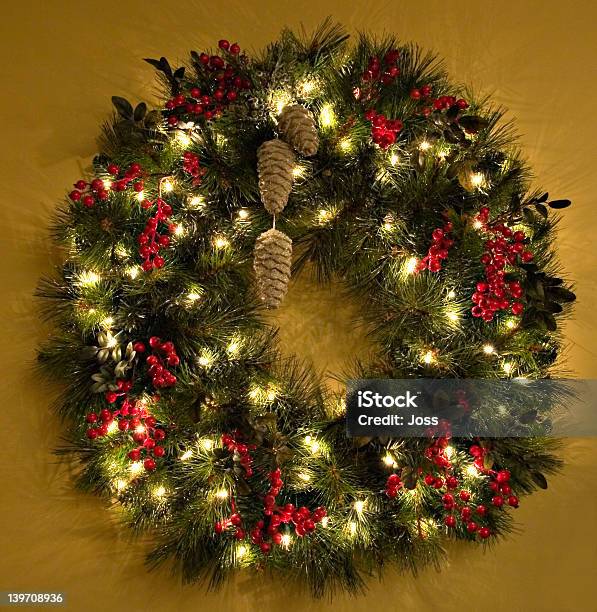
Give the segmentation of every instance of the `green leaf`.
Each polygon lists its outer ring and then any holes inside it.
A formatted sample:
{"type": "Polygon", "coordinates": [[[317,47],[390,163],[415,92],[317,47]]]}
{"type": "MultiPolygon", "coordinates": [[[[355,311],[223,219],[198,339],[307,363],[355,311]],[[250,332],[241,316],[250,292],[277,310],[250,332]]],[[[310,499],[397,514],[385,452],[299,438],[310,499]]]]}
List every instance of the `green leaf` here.
{"type": "Polygon", "coordinates": [[[550,287],[548,291],[549,296],[559,302],[571,302],[576,299],[576,295],[571,291],[562,287],[550,287]]]}
{"type": "Polygon", "coordinates": [[[174,75],[173,73],[174,78],[180,80],[183,78],[184,78],[185,71],[185,67],[183,66],[175,70],[174,75]]]}
{"type": "Polygon", "coordinates": [[[489,124],[488,120],[478,116],[470,115],[465,115],[459,119],[459,123],[464,130],[470,134],[474,134],[478,133],[481,129],[486,128],[489,124]]]}
{"type": "Polygon", "coordinates": [[[548,213],[547,208],[542,204],[537,203],[535,206],[536,209],[543,218],[547,219],[548,213]]]}
{"type": "Polygon", "coordinates": [[[555,302],[546,302],[546,303],[545,307],[548,312],[553,313],[558,313],[562,312],[563,308],[562,307],[559,303],[555,302]]]}
{"type": "Polygon", "coordinates": [[[129,120],[133,118],[133,108],[129,101],[124,98],[117,96],[112,96],[111,100],[117,111],[122,117],[129,120]]]}
{"type": "Polygon", "coordinates": [[[547,489],[548,487],[547,481],[545,477],[542,473],[537,471],[534,471],[530,473],[533,480],[539,487],[543,489],[547,489]]]}
{"type": "Polygon", "coordinates": [[[559,200],[555,200],[548,202],[548,206],[554,209],[562,209],[566,208],[571,205],[571,201],[567,199],[563,199],[559,200]]]}
{"type": "Polygon", "coordinates": [[[134,111],[133,116],[134,120],[138,122],[142,120],[145,116],[147,112],[147,106],[144,102],[140,102],[137,106],[134,111]]]}

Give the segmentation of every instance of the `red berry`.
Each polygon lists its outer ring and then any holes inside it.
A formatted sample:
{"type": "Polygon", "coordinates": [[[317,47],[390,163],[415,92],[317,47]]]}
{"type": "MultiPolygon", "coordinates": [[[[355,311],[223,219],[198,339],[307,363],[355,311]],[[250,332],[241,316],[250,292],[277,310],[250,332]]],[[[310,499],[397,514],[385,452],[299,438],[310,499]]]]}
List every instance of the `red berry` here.
{"type": "Polygon", "coordinates": [[[483,505],[479,505],[478,507],[477,505],[476,511],[480,516],[484,516],[485,515],[487,510],[485,506],[483,505]]]}
{"type": "Polygon", "coordinates": [[[504,499],[502,496],[498,495],[497,495],[492,498],[492,504],[497,507],[501,507],[504,503],[504,499]]]}
{"type": "Polygon", "coordinates": [[[147,471],[151,471],[155,470],[157,465],[154,459],[150,458],[146,458],[143,463],[144,467],[147,471]]]}
{"type": "Polygon", "coordinates": [[[260,545],[260,547],[261,551],[265,554],[269,554],[271,550],[271,546],[270,544],[266,542],[262,542],[260,545]]]}
{"type": "Polygon", "coordinates": [[[456,517],[452,515],[448,515],[444,518],[444,522],[446,526],[452,528],[456,526],[456,517]]]}
{"type": "Polygon", "coordinates": [[[511,477],[511,474],[509,470],[501,470],[496,474],[496,479],[498,483],[505,483],[509,481],[511,477]]]}
{"type": "Polygon", "coordinates": [[[524,310],[524,306],[522,303],[518,302],[514,302],[511,307],[511,310],[514,315],[518,316],[522,314],[524,310]]]}
{"type": "Polygon", "coordinates": [[[218,47],[224,50],[228,50],[230,46],[230,44],[228,40],[223,39],[218,41],[218,47]]]}
{"type": "Polygon", "coordinates": [[[231,54],[232,54],[236,55],[240,53],[240,46],[236,43],[235,43],[231,45],[229,50],[231,54]]]}
{"type": "Polygon", "coordinates": [[[534,256],[532,255],[534,254],[529,251],[524,251],[521,256],[522,261],[526,263],[528,263],[532,261],[534,256]]]}
{"type": "Polygon", "coordinates": [[[461,492],[460,490],[459,496],[462,501],[469,501],[470,497],[470,492],[463,490],[461,492]]]}
{"type": "Polygon", "coordinates": [[[483,528],[479,529],[479,536],[484,539],[488,538],[491,534],[491,531],[486,527],[481,527],[483,528]]]}
{"type": "Polygon", "coordinates": [[[478,529],[478,525],[473,521],[471,521],[467,523],[466,527],[468,532],[470,533],[474,533],[478,529]]]}
{"type": "Polygon", "coordinates": [[[513,506],[511,507],[517,508],[519,504],[519,500],[518,500],[517,496],[512,495],[508,497],[508,505],[513,506]]]}
{"type": "Polygon", "coordinates": [[[140,457],[140,450],[136,449],[132,449],[128,454],[128,457],[133,461],[138,461],[140,457]]]}

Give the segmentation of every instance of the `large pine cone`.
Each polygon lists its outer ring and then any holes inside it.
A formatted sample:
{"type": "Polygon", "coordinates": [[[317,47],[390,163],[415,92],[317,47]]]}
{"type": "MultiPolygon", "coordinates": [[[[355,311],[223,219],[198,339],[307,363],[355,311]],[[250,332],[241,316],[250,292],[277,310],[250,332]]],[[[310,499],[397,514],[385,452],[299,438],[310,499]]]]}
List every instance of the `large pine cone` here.
{"type": "Polygon", "coordinates": [[[287,292],[291,274],[292,240],[285,234],[275,229],[270,229],[259,236],[256,241],[254,253],[254,268],[258,293],[267,308],[275,309],[279,306],[287,292]]]}
{"type": "Polygon", "coordinates": [[[293,184],[293,172],[296,162],[295,154],[287,143],[278,139],[263,142],[257,151],[259,184],[262,202],[267,211],[273,215],[280,213],[286,205],[293,184]]]}
{"type": "Polygon", "coordinates": [[[291,105],[285,107],[280,115],[278,122],[278,128],[288,142],[302,155],[308,157],[315,155],[318,151],[319,141],[317,130],[314,120],[310,112],[304,107],[300,105],[291,105]]]}

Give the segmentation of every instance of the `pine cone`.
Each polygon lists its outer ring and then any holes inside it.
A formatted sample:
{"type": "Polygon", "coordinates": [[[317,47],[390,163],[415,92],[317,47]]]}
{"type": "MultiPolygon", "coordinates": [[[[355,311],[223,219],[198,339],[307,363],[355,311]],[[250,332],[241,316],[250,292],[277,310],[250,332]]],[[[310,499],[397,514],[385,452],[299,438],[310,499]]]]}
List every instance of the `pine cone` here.
{"type": "Polygon", "coordinates": [[[317,153],[319,142],[318,135],[314,120],[309,110],[300,105],[291,105],[284,108],[279,118],[278,124],[278,128],[288,142],[301,154],[307,157],[313,156],[317,153]]]}
{"type": "Polygon", "coordinates": [[[272,215],[280,213],[286,205],[293,184],[293,171],[296,161],[295,156],[290,146],[283,141],[277,139],[263,142],[257,151],[259,184],[262,202],[267,211],[272,215]]]}
{"type": "Polygon", "coordinates": [[[275,309],[279,306],[288,290],[288,285],[291,274],[292,240],[285,234],[275,229],[270,229],[259,236],[256,241],[254,253],[254,268],[258,293],[267,308],[275,309]]]}

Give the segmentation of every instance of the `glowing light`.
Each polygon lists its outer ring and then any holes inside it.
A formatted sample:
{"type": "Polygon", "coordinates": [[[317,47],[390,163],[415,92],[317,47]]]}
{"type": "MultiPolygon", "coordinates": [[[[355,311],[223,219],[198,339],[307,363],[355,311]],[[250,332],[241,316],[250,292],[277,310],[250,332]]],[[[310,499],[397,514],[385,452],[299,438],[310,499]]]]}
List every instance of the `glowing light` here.
{"type": "Polygon", "coordinates": [[[112,420],[108,426],[107,431],[108,434],[112,434],[117,432],[118,430],[118,421],[116,420],[112,420]]]}
{"type": "Polygon", "coordinates": [[[187,301],[191,302],[192,303],[198,300],[201,296],[198,292],[192,291],[188,293],[186,297],[187,301]]]}
{"type": "Polygon", "coordinates": [[[417,269],[419,261],[416,257],[411,257],[406,260],[405,266],[404,264],[404,269],[407,274],[413,274],[417,269]]]}
{"type": "Polygon", "coordinates": [[[300,473],[299,475],[298,473],[298,477],[305,482],[309,482],[311,480],[311,476],[308,474],[304,473],[300,473]]]}
{"type": "Polygon", "coordinates": [[[365,505],[365,501],[361,500],[356,500],[358,501],[355,501],[353,506],[355,510],[358,514],[360,514],[364,511],[365,505]]]}
{"type": "Polygon", "coordinates": [[[205,198],[202,196],[194,196],[189,200],[188,205],[191,208],[196,208],[194,209],[201,208],[205,203],[205,198]]]}
{"type": "Polygon", "coordinates": [[[112,185],[112,181],[109,179],[105,179],[102,181],[105,189],[110,189],[112,185]]]}
{"type": "Polygon", "coordinates": [[[141,461],[137,461],[130,464],[129,469],[130,473],[134,475],[141,473],[144,469],[143,463],[141,461]]]}
{"type": "Polygon", "coordinates": [[[508,319],[505,323],[506,327],[510,329],[512,329],[516,327],[517,326],[517,322],[513,319],[508,319]]]}
{"type": "Polygon", "coordinates": [[[105,328],[110,328],[114,325],[114,321],[113,317],[109,316],[108,316],[103,319],[102,318],[101,325],[105,328]]]}
{"type": "Polygon", "coordinates": [[[285,107],[293,102],[293,98],[288,92],[283,90],[279,90],[272,93],[270,98],[271,102],[270,101],[271,106],[275,111],[278,115],[282,112],[285,107]]]}
{"type": "Polygon", "coordinates": [[[306,169],[302,166],[298,165],[293,168],[293,169],[292,173],[295,178],[302,178],[305,174],[306,169]]]}
{"type": "Polygon", "coordinates": [[[435,358],[433,351],[429,350],[423,354],[422,359],[423,363],[428,364],[430,364],[434,362],[435,358]]]}
{"type": "Polygon", "coordinates": [[[101,279],[100,275],[93,271],[84,271],[79,274],[78,281],[81,285],[90,286],[98,283],[101,279]]]}
{"type": "Polygon", "coordinates": [[[394,457],[388,453],[383,457],[382,461],[389,467],[392,467],[396,465],[396,462],[394,461],[394,457]]]}
{"type": "Polygon", "coordinates": [[[475,477],[479,476],[479,472],[475,465],[473,464],[469,464],[465,469],[465,473],[470,477],[475,477]]]}
{"type": "Polygon", "coordinates": [[[399,157],[398,154],[394,153],[392,153],[389,158],[389,161],[392,166],[396,166],[399,161],[399,157]]]}
{"type": "Polygon", "coordinates": [[[495,348],[491,345],[490,344],[486,344],[482,347],[484,353],[490,355],[494,353],[495,352],[495,348]]]}
{"type": "Polygon", "coordinates": [[[160,499],[164,497],[166,494],[166,488],[163,486],[158,486],[153,490],[152,495],[156,498],[160,499]]]}
{"type": "Polygon", "coordinates": [[[248,210],[243,208],[238,211],[238,218],[241,220],[246,220],[249,216],[249,212],[248,210]]]}
{"type": "Polygon", "coordinates": [[[502,367],[503,370],[505,374],[510,375],[513,369],[513,364],[509,362],[505,362],[502,367]]]}
{"type": "Polygon", "coordinates": [[[229,494],[227,489],[221,489],[217,491],[216,491],[215,495],[218,499],[222,500],[227,499],[229,494]]]}
{"type": "Polygon", "coordinates": [[[326,516],[322,518],[321,523],[322,527],[327,527],[329,523],[329,517],[326,516]]]}
{"type": "Polygon", "coordinates": [[[215,238],[214,243],[215,248],[218,249],[223,249],[229,246],[229,242],[225,237],[221,236],[215,238]]]}
{"type": "Polygon", "coordinates": [[[329,211],[325,209],[320,209],[318,215],[320,221],[323,222],[327,221],[327,220],[331,219],[332,215],[331,211],[329,211]]]}
{"type": "Polygon", "coordinates": [[[206,450],[208,451],[212,449],[214,445],[214,441],[208,438],[205,438],[200,441],[201,446],[206,450]]]}
{"type": "Polygon", "coordinates": [[[349,527],[350,533],[352,536],[356,535],[357,530],[357,526],[356,522],[352,521],[349,523],[349,527]]]}
{"type": "Polygon", "coordinates": [[[267,401],[271,402],[275,400],[276,398],[276,393],[274,389],[269,389],[267,392],[266,397],[267,401]]]}
{"type": "Polygon", "coordinates": [[[470,182],[472,186],[477,188],[481,187],[484,184],[485,180],[483,173],[477,172],[476,173],[472,173],[470,177],[470,182]]]}
{"type": "Polygon", "coordinates": [[[184,147],[188,147],[191,143],[191,139],[186,133],[182,131],[178,131],[176,135],[176,140],[180,145],[184,147]]]}
{"type": "Polygon", "coordinates": [[[453,447],[451,446],[447,446],[444,450],[444,452],[447,458],[449,459],[453,456],[455,451],[453,447]]]}
{"type": "Polygon", "coordinates": [[[318,82],[313,79],[305,79],[299,84],[298,88],[299,94],[303,97],[307,97],[310,95],[315,93],[318,88],[318,82]]]}
{"type": "Polygon", "coordinates": [[[180,460],[183,461],[185,461],[192,457],[193,454],[191,450],[189,450],[191,449],[187,450],[180,456],[180,460]]]}
{"type": "Polygon", "coordinates": [[[321,126],[326,128],[330,127],[334,125],[336,121],[336,117],[335,113],[331,104],[326,104],[321,107],[319,118],[319,122],[321,126]]]}
{"type": "Polygon", "coordinates": [[[236,340],[232,340],[228,345],[226,348],[227,353],[232,356],[238,353],[241,345],[240,341],[236,340]]]}
{"type": "Polygon", "coordinates": [[[205,352],[198,358],[198,364],[203,367],[207,368],[211,366],[213,362],[213,358],[209,353],[205,352]]]}
{"type": "Polygon", "coordinates": [[[305,443],[313,454],[317,453],[320,450],[321,446],[319,441],[313,437],[309,435],[308,434],[305,438],[305,443]]]}
{"type": "Polygon", "coordinates": [[[353,144],[351,138],[347,137],[343,137],[339,142],[338,145],[341,150],[342,151],[346,153],[350,151],[352,148],[353,144]]]}
{"type": "Polygon", "coordinates": [[[140,424],[135,429],[135,433],[144,433],[146,432],[146,428],[144,425],[140,424]]]}
{"type": "Polygon", "coordinates": [[[450,299],[454,299],[456,296],[456,294],[454,290],[450,290],[447,295],[448,298],[450,299]]]}
{"type": "Polygon", "coordinates": [[[478,229],[476,230],[483,228],[483,222],[477,219],[477,220],[474,221],[472,225],[474,229],[478,229]]]}
{"type": "Polygon", "coordinates": [[[126,272],[129,277],[134,280],[139,275],[140,271],[139,266],[131,266],[127,268],[126,272]]]}
{"type": "Polygon", "coordinates": [[[424,140],[419,144],[419,150],[424,151],[426,151],[430,149],[432,145],[428,141],[424,140]]]}
{"type": "Polygon", "coordinates": [[[174,235],[178,237],[180,237],[184,235],[185,234],[185,230],[184,226],[180,223],[178,223],[175,228],[174,231],[174,235]]]}
{"type": "Polygon", "coordinates": [[[453,322],[455,322],[459,321],[459,314],[455,311],[451,310],[448,310],[446,314],[448,319],[453,322]]]}
{"type": "Polygon", "coordinates": [[[246,556],[248,552],[248,550],[247,546],[243,545],[239,545],[236,550],[236,555],[238,559],[242,558],[246,556]]]}
{"type": "Polygon", "coordinates": [[[115,488],[116,486],[117,491],[121,492],[122,491],[128,486],[128,482],[126,480],[122,479],[118,479],[115,483],[115,488]]]}
{"type": "Polygon", "coordinates": [[[281,538],[281,544],[284,548],[288,549],[291,544],[292,540],[292,537],[288,534],[283,534],[281,538]]]}
{"type": "Polygon", "coordinates": [[[383,224],[383,229],[386,231],[391,231],[393,228],[394,227],[392,223],[387,221],[383,224]]]}
{"type": "Polygon", "coordinates": [[[145,195],[143,190],[142,190],[138,192],[137,192],[135,197],[139,202],[143,202],[144,198],[145,200],[145,195]]]}
{"type": "Polygon", "coordinates": [[[118,343],[115,337],[108,331],[106,333],[106,339],[105,346],[108,348],[112,348],[116,347],[118,343]]]}
{"type": "Polygon", "coordinates": [[[169,179],[165,179],[162,183],[162,190],[165,192],[171,192],[174,190],[174,186],[173,182],[169,179]]]}

